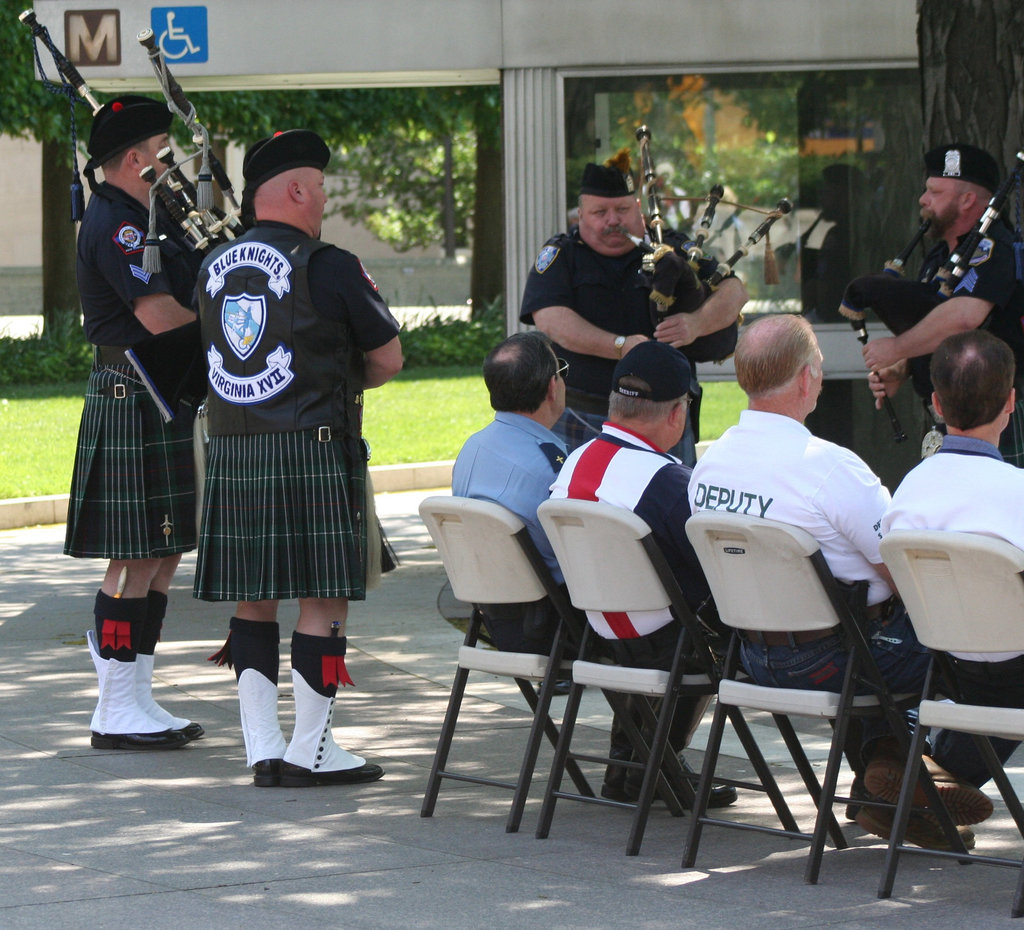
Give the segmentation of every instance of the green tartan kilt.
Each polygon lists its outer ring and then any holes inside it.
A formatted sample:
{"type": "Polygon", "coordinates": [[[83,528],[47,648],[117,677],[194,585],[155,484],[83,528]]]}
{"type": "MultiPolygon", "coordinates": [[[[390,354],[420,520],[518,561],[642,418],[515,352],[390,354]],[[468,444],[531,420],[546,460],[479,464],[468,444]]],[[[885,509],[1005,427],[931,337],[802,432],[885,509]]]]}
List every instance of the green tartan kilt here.
{"type": "Polygon", "coordinates": [[[79,431],[71,489],[64,553],[75,557],[117,559],[159,558],[192,550],[196,544],[195,489],[192,432],[194,411],[183,404],[174,420],[165,425],[156,406],[128,365],[96,368],[90,374],[79,431]],[[115,385],[123,386],[125,397],[114,396],[115,385]]]}
{"type": "Polygon", "coordinates": [[[1018,387],[1017,399],[1007,427],[1000,436],[999,449],[1005,461],[1018,467],[1024,467],[1024,395],[1024,390],[1018,387]]]}
{"type": "Polygon", "coordinates": [[[315,430],[273,434],[211,436],[207,456],[202,522],[194,588],[195,597],[213,601],[254,601],[305,598],[343,598],[363,600],[366,592],[365,461],[350,462],[341,441],[318,442],[315,430]]]}

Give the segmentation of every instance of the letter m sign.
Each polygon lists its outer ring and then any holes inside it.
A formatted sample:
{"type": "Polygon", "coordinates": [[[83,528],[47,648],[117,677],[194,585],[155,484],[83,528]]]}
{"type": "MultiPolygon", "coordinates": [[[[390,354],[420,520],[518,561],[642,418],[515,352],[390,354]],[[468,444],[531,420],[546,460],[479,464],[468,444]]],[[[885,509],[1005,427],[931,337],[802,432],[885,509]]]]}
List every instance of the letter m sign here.
{"type": "Polygon", "coordinates": [[[64,19],[65,31],[65,48],[68,59],[77,66],[112,66],[121,64],[120,29],[120,12],[117,8],[105,10],[65,11],[64,19]]]}

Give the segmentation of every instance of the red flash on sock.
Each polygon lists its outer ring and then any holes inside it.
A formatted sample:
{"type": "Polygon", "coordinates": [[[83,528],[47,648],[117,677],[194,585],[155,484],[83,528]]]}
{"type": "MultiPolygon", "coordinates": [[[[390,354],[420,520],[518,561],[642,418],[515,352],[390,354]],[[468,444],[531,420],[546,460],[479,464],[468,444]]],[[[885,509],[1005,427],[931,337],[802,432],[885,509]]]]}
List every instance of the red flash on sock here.
{"type": "Polygon", "coordinates": [[[101,631],[101,648],[111,648],[115,650],[123,648],[131,649],[131,623],[127,621],[117,621],[109,619],[104,619],[101,631]]]}
{"type": "Polygon", "coordinates": [[[336,684],[343,686],[350,685],[354,686],[354,682],[351,678],[347,670],[344,656],[323,655],[322,660],[322,669],[323,683],[325,687],[336,684]]]}

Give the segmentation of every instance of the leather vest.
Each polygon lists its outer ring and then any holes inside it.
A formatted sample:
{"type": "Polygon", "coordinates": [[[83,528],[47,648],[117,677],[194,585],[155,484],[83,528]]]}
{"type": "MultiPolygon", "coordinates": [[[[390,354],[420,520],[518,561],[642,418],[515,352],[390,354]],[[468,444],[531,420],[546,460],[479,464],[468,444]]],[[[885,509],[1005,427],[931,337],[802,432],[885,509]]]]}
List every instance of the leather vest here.
{"type": "Polygon", "coordinates": [[[258,227],[211,253],[202,264],[198,285],[203,344],[208,366],[208,427],[211,435],[256,434],[316,430],[321,438],[360,437],[363,378],[362,353],[353,348],[346,324],[317,315],[309,290],[307,271],[310,256],[328,245],[291,228],[258,227]]]}

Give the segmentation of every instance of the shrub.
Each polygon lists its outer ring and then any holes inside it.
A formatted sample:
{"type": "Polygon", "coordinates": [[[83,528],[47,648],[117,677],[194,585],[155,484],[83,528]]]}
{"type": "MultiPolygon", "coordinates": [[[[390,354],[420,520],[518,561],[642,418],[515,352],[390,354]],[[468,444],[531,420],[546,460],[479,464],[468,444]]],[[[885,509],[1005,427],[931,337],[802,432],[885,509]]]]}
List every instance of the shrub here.
{"type": "Polygon", "coordinates": [[[0,386],[37,383],[55,383],[87,379],[92,361],[91,347],[85,342],[77,316],[70,316],[42,333],[24,338],[0,336],[0,386]]]}
{"type": "Polygon", "coordinates": [[[488,352],[505,337],[505,321],[502,301],[498,299],[487,306],[477,318],[469,320],[444,320],[436,315],[427,319],[424,323],[401,333],[405,370],[427,367],[450,366],[479,366],[488,352]]]}

